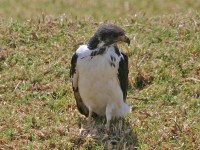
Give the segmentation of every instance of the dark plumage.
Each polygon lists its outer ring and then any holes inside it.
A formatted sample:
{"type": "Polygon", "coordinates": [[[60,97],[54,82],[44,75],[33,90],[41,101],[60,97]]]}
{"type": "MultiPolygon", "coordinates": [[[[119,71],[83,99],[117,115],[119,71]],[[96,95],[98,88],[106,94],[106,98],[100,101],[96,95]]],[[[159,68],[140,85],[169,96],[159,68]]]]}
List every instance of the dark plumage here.
{"type": "MultiPolygon", "coordinates": [[[[96,47],[97,49],[97,47],[100,42],[104,42],[105,44],[102,46],[108,46],[116,42],[117,42],[118,38],[119,37],[125,35],[125,31],[121,28],[113,24],[108,24],[101,26],[94,35],[89,41],[88,43],[88,47],[90,50],[94,50],[96,47]]],[[[129,38],[126,38],[125,41],[126,43],[130,44],[130,42],[129,38]]]]}
{"type": "Polygon", "coordinates": [[[128,86],[128,72],[129,74],[128,65],[128,58],[124,53],[120,53],[123,55],[124,59],[125,60],[120,60],[119,64],[118,75],[119,80],[121,89],[122,89],[123,93],[123,100],[126,101],[128,86]]]}

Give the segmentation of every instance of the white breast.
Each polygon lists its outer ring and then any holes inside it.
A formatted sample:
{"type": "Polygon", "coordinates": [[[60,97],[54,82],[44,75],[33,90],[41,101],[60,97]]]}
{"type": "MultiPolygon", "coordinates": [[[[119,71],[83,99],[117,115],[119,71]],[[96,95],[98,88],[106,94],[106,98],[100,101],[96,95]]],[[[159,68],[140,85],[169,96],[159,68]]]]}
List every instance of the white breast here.
{"type": "Polygon", "coordinates": [[[78,87],[79,85],[79,91],[84,103],[88,108],[90,107],[96,113],[100,115],[105,115],[105,111],[108,104],[113,106],[115,108],[113,112],[114,112],[113,116],[120,116],[120,112],[116,111],[122,109],[124,103],[123,100],[123,94],[119,84],[118,77],[118,72],[119,62],[120,58],[114,52],[114,48],[111,47],[111,48],[106,51],[105,54],[96,56],[91,58],[90,55],[91,52],[87,50],[79,52],[79,56],[77,62],[77,68],[79,76],[78,87]],[[111,55],[115,57],[116,59],[115,63],[115,67],[110,65],[110,57],[111,55]]]}

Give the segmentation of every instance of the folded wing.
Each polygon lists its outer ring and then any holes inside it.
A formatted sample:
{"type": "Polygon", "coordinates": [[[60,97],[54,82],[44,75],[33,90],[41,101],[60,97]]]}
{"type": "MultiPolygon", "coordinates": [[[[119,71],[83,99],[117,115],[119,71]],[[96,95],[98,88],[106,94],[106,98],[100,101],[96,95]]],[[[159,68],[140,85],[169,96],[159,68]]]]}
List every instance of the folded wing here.
{"type": "Polygon", "coordinates": [[[77,106],[78,109],[80,113],[86,116],[90,115],[89,114],[89,110],[88,109],[83,102],[79,92],[78,85],[78,77],[79,79],[78,70],[76,68],[77,61],[78,57],[79,56],[75,53],[73,56],[71,61],[70,76],[72,80],[72,84],[75,98],[77,106]]]}
{"type": "Polygon", "coordinates": [[[124,102],[126,101],[128,86],[128,72],[129,74],[128,66],[128,58],[125,54],[121,52],[121,57],[122,55],[120,62],[119,62],[118,77],[120,84],[120,86],[122,90],[123,94],[123,98],[124,102]]]}

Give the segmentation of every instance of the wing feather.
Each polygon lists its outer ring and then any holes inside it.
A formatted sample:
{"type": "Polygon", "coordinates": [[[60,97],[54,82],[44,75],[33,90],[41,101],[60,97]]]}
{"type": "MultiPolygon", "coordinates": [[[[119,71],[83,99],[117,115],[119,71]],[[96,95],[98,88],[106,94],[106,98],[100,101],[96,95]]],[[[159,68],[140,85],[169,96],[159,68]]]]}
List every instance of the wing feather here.
{"type": "Polygon", "coordinates": [[[128,65],[128,58],[125,54],[121,52],[121,55],[124,57],[121,57],[121,59],[119,63],[118,74],[118,76],[120,84],[121,90],[122,88],[124,102],[126,101],[128,86],[128,72],[129,74],[128,65]]]}
{"type": "Polygon", "coordinates": [[[80,95],[78,87],[78,70],[76,68],[77,61],[78,55],[75,53],[72,58],[71,62],[70,75],[70,76],[72,80],[72,84],[75,98],[77,106],[78,109],[80,113],[86,116],[90,115],[89,114],[89,110],[88,109],[83,102],[83,101],[80,95]]]}

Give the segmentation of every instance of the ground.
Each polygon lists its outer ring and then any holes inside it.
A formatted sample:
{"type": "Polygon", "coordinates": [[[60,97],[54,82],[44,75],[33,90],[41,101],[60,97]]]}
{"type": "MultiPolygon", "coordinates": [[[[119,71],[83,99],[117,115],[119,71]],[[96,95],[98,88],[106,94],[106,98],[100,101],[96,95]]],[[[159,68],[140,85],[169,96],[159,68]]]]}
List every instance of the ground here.
{"type": "Polygon", "coordinates": [[[0,149],[99,149],[169,149],[176,149],[195,150],[200,149],[200,38],[200,17],[199,10],[200,2],[193,0],[178,0],[174,1],[164,0],[140,1],[125,1],[120,0],[102,1],[83,1],[45,0],[41,1],[37,0],[28,1],[24,0],[17,2],[13,0],[0,0],[0,13],[1,17],[0,24],[0,149]],[[131,40],[130,48],[122,43],[120,47],[129,56],[129,86],[127,103],[134,109],[123,119],[112,120],[110,132],[105,132],[105,117],[95,118],[92,122],[88,122],[85,117],[80,115],[76,108],[74,97],[69,76],[70,60],[72,55],[80,44],[86,43],[96,30],[102,23],[114,23],[124,28],[131,40]]]}

